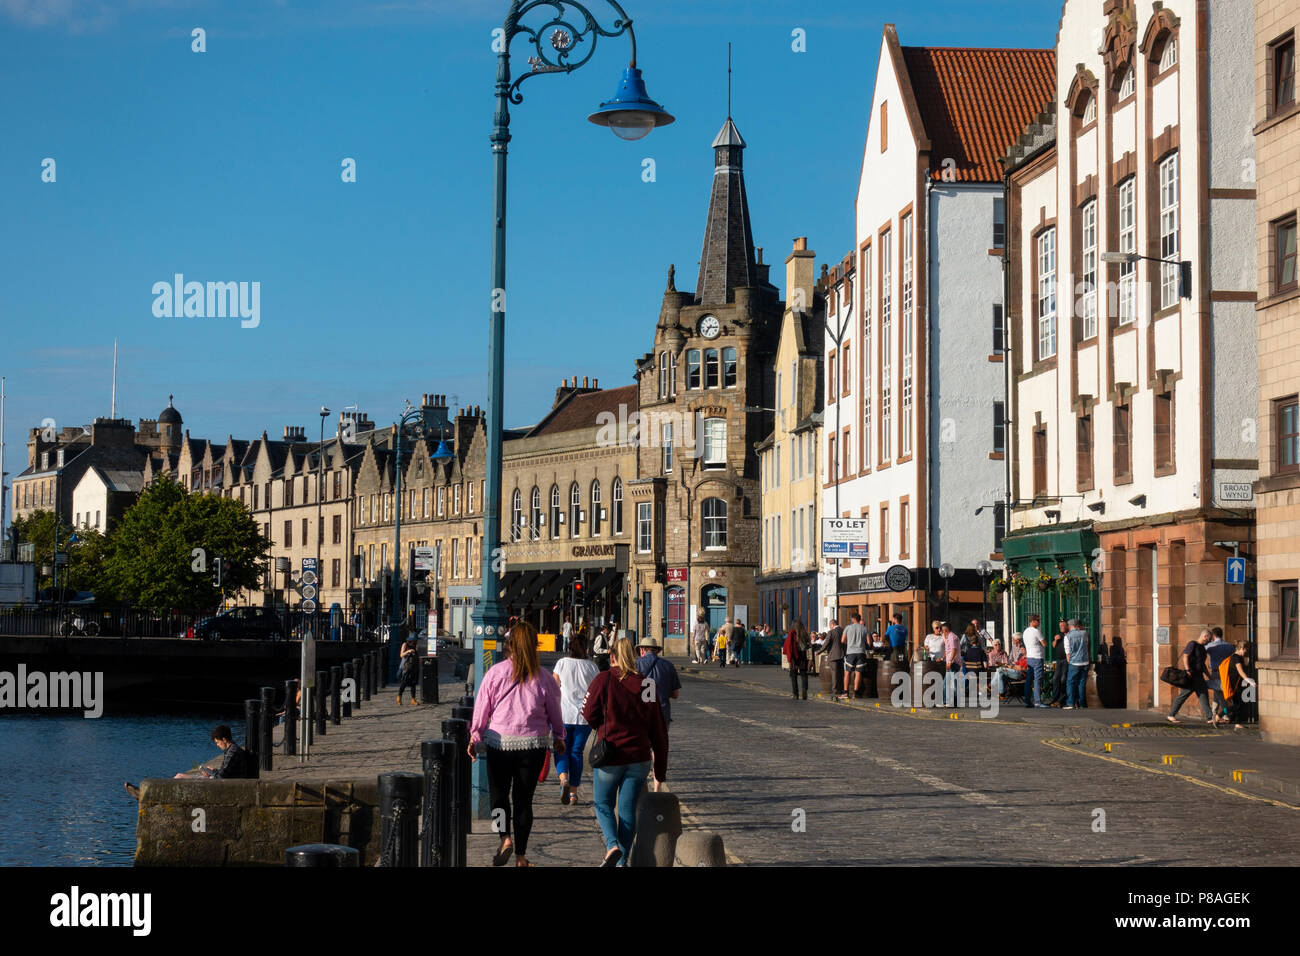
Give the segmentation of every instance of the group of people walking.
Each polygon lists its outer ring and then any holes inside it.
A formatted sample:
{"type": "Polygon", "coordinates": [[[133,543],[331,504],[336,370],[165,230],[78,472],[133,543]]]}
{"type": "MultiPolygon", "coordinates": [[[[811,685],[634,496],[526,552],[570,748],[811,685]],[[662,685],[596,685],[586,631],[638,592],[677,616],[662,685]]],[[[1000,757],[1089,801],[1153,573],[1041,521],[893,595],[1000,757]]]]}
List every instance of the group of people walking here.
{"type": "Polygon", "coordinates": [[[723,621],[711,641],[706,615],[702,611],[697,617],[691,634],[692,663],[704,664],[710,661],[717,661],[720,667],[725,667],[729,664],[739,667],[748,641],[748,637],[744,622],[737,617],[734,621],[729,618],[723,621]]]}
{"type": "Polygon", "coordinates": [[[635,835],[637,803],[649,777],[655,791],[665,786],[668,762],[668,721],[681,684],[671,663],[658,654],[659,641],[645,637],[638,649],[629,638],[599,634],[608,645],[606,668],[589,657],[585,635],[570,633],[567,656],[557,662],[553,673],[540,665],[537,652],[537,631],[523,621],[511,627],[505,642],[505,659],[489,669],[476,693],[469,748],[472,759],[486,759],[493,824],[501,839],[492,863],[505,866],[513,855],[516,866],[525,866],[533,822],[533,798],[544,773],[548,750],[554,755],[562,805],[580,804],[585,752],[593,731],[597,736],[591,747],[592,798],[605,849],[602,866],[627,865],[635,835]]]}
{"type": "Polygon", "coordinates": [[[1170,723],[1181,723],[1177,715],[1182,706],[1191,695],[1197,695],[1205,721],[1212,725],[1232,723],[1235,729],[1242,729],[1243,686],[1255,687],[1257,682],[1245,671],[1249,660],[1247,641],[1239,641],[1234,644],[1225,641],[1222,628],[1218,626],[1202,630],[1196,639],[1189,642],[1180,655],[1178,667],[1187,677],[1172,703],[1167,719],[1170,723]]]}

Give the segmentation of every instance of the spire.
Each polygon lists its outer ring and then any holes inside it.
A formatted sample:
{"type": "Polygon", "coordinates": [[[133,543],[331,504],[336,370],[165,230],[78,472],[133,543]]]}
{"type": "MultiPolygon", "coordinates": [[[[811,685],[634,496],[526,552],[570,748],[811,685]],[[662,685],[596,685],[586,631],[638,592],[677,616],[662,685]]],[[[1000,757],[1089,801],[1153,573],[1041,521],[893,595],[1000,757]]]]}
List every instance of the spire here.
{"type": "Polygon", "coordinates": [[[761,285],[757,266],[744,181],[742,152],[747,145],[729,115],[712,144],[715,154],[715,168],[695,297],[698,304],[724,304],[734,298],[734,288],[761,285]]]}

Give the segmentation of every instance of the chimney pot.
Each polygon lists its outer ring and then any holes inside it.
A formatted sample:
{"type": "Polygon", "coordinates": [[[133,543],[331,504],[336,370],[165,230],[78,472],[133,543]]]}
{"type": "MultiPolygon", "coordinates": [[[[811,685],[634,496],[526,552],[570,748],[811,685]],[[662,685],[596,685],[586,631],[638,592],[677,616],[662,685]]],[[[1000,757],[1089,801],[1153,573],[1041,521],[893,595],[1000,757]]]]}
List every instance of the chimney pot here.
{"type": "Polygon", "coordinates": [[[799,237],[794,240],[794,251],[806,251],[807,247],[807,237],[799,237]]]}
{"type": "Polygon", "coordinates": [[[584,376],[583,379],[583,387],[585,388],[589,388],[588,377],[584,376]]]}
{"type": "Polygon", "coordinates": [[[763,264],[763,247],[756,247],[756,264],[759,265],[763,264]]]}

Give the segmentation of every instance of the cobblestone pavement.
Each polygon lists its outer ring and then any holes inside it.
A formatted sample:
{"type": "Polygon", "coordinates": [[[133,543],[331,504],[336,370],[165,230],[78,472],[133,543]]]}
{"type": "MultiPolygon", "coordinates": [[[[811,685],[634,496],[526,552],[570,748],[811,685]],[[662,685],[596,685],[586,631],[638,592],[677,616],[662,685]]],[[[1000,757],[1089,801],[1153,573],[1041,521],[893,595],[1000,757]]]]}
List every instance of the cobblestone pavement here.
{"type": "Polygon", "coordinates": [[[760,686],[736,683],[735,672],[701,677],[686,673],[681,699],[674,706],[669,780],[700,825],[721,834],[729,850],[748,864],[1062,864],[1205,865],[1222,858],[1211,846],[1231,833],[1235,858],[1257,864],[1300,864],[1300,807],[1189,778],[1170,770],[1134,766],[1111,755],[1072,749],[1061,717],[1049,723],[915,717],[815,700],[798,702],[760,686]]]}

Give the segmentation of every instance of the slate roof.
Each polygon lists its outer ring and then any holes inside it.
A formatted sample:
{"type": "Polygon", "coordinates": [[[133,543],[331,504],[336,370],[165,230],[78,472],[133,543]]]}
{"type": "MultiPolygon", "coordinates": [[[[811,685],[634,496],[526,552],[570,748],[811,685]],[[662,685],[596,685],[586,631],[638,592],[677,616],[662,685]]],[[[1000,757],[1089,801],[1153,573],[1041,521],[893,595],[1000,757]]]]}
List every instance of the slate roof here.
{"type": "Polygon", "coordinates": [[[620,414],[620,405],[626,406],[625,416],[630,417],[639,407],[639,389],[636,384],[621,387],[574,394],[562,403],[527,434],[532,436],[599,427],[598,416],[604,412],[611,413],[618,421],[620,414]]]}
{"type": "Polygon", "coordinates": [[[1055,97],[1056,81],[1055,51],[1048,49],[1002,49],[905,46],[901,48],[919,114],[931,141],[931,177],[938,182],[944,179],[943,159],[950,158],[957,164],[950,177],[959,182],[1001,182],[1003,158],[1021,133],[1055,97]]]}

